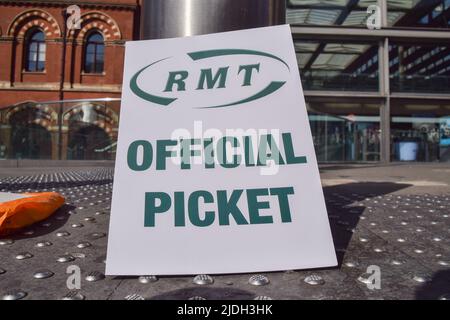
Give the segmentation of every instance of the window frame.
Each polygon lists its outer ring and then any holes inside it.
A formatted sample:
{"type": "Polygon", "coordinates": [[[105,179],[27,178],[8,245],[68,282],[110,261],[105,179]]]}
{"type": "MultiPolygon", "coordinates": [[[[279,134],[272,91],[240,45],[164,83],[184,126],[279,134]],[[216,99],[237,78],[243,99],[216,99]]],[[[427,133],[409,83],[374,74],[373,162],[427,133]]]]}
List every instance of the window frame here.
{"type": "Polygon", "coordinates": [[[105,43],[103,34],[99,30],[94,30],[86,36],[85,41],[83,53],[83,74],[94,75],[100,75],[105,74],[105,43]],[[94,59],[92,63],[92,70],[88,70],[87,64],[88,60],[87,58],[88,54],[93,54],[94,59]],[[89,40],[96,35],[100,35],[102,39],[101,41],[93,40],[89,40]],[[92,45],[94,49],[93,53],[88,53],[88,48],[92,45]],[[98,49],[100,46],[104,48],[102,53],[98,53],[98,49]],[[102,55],[102,59],[99,59],[100,55],[102,55]],[[99,68],[101,64],[101,69],[99,68]]]}
{"type": "Polygon", "coordinates": [[[46,69],[46,60],[47,54],[46,56],[47,51],[46,40],[44,31],[39,28],[34,28],[31,30],[29,30],[25,43],[24,68],[24,72],[35,73],[45,73],[46,69]],[[32,51],[31,49],[33,44],[36,44],[36,49],[34,51],[37,57],[33,60],[30,59],[30,55],[32,51]],[[39,33],[43,35],[43,40],[36,40],[32,39],[39,33]],[[40,60],[41,53],[45,54],[44,55],[44,59],[40,60]],[[44,64],[42,68],[39,67],[40,63],[44,64]],[[35,63],[34,67],[31,67],[31,63],[35,63]]]}

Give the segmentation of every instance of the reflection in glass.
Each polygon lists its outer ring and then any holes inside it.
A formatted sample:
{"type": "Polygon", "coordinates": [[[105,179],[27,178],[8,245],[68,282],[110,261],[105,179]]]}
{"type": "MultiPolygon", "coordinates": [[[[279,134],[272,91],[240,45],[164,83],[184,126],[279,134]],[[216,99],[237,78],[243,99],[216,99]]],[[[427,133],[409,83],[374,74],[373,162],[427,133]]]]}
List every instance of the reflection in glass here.
{"type": "Polygon", "coordinates": [[[359,103],[341,103],[309,102],[308,107],[309,119],[315,148],[318,161],[323,162],[356,161],[380,161],[380,128],[379,105],[359,103]]]}
{"type": "MultiPolygon", "coordinates": [[[[370,14],[366,12],[369,6],[378,4],[378,0],[287,0],[287,10],[286,19],[289,24],[328,26],[366,27],[367,19],[370,14]]],[[[450,0],[382,0],[387,2],[387,22],[389,27],[439,28],[449,28],[450,24],[450,0]]]]}
{"type": "Polygon", "coordinates": [[[432,28],[449,28],[450,24],[450,0],[388,0],[387,4],[388,6],[388,25],[398,27],[432,28]]]}
{"type": "Polygon", "coordinates": [[[357,27],[361,27],[366,26],[366,22],[369,15],[367,11],[368,6],[377,4],[377,0],[307,0],[288,0],[287,5],[287,13],[286,17],[287,23],[292,24],[317,25],[337,25],[357,27]]]}
{"type": "Polygon", "coordinates": [[[447,44],[421,44],[419,45],[407,43],[392,43],[389,48],[391,87],[392,91],[397,92],[419,92],[442,93],[450,93],[450,46],[447,44]]]}
{"type": "Polygon", "coordinates": [[[0,159],[29,159],[76,160],[114,160],[116,151],[120,104],[118,99],[100,99],[96,101],[67,101],[47,103],[39,103],[27,102],[4,108],[0,110],[0,159]]]}

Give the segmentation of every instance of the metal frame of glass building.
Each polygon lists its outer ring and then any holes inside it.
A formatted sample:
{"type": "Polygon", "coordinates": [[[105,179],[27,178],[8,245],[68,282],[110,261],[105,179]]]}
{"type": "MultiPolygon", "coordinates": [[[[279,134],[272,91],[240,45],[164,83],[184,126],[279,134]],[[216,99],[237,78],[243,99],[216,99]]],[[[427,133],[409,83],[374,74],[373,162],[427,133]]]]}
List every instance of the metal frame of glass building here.
{"type": "Polygon", "coordinates": [[[346,161],[441,161],[450,162],[450,0],[287,0],[287,23],[291,24],[306,99],[310,112],[311,125],[319,161],[325,162],[346,161]],[[369,29],[366,22],[372,14],[379,14],[381,29],[369,29]]]}

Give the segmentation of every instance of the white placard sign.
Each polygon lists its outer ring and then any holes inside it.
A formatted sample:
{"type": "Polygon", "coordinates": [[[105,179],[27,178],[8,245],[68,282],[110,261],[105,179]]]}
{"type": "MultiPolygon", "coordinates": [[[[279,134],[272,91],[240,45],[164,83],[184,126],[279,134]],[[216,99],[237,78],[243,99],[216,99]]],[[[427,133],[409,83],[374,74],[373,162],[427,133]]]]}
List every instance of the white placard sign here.
{"type": "Polygon", "coordinates": [[[191,37],[131,42],[126,43],[125,67],[109,236],[106,271],[107,275],[157,275],[256,272],[333,266],[337,264],[319,174],[290,28],[285,25],[191,37]]]}

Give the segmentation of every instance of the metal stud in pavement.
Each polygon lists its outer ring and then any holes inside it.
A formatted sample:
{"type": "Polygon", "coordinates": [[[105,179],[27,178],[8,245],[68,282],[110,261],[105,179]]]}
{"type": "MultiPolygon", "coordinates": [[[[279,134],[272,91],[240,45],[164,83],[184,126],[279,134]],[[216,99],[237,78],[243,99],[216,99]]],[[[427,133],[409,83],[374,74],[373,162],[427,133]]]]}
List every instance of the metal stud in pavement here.
{"type": "Polygon", "coordinates": [[[428,277],[424,276],[417,276],[417,275],[413,277],[413,280],[420,283],[424,283],[429,281],[428,277]]]}
{"type": "Polygon", "coordinates": [[[17,290],[15,291],[8,292],[2,296],[2,300],[18,300],[22,299],[27,296],[27,293],[23,291],[17,290]]]}
{"type": "Polygon", "coordinates": [[[372,284],[372,280],[369,279],[363,276],[359,276],[357,280],[362,283],[367,284],[372,284]]]}
{"type": "Polygon", "coordinates": [[[257,296],[252,300],[273,300],[271,297],[267,296],[257,296]]]}
{"type": "Polygon", "coordinates": [[[81,242],[77,244],[76,247],[82,249],[89,247],[91,247],[91,243],[89,242],[81,242]]]}
{"type": "Polygon", "coordinates": [[[267,277],[263,275],[257,274],[259,275],[254,275],[249,278],[249,284],[256,286],[261,286],[266,285],[270,282],[268,278],[269,277],[267,277]]]}
{"type": "Polygon", "coordinates": [[[27,252],[22,252],[18,254],[17,254],[15,258],[18,260],[23,260],[32,258],[34,256],[31,253],[27,252]]]}
{"type": "Polygon", "coordinates": [[[198,275],[194,277],[193,282],[194,284],[201,285],[208,285],[213,283],[214,281],[214,280],[211,276],[207,275],[198,275]]]}
{"type": "Polygon", "coordinates": [[[159,279],[155,276],[153,275],[150,275],[146,276],[140,276],[138,279],[139,282],[143,284],[146,284],[155,282],[159,279]]]}
{"type": "Polygon", "coordinates": [[[70,262],[75,260],[75,259],[72,255],[66,254],[64,255],[62,255],[57,258],[57,262],[64,263],[70,262]]]}
{"type": "Polygon", "coordinates": [[[84,226],[83,224],[79,223],[75,223],[70,226],[73,228],[80,228],[84,226]]]}
{"type": "Polygon", "coordinates": [[[399,260],[395,260],[395,259],[391,261],[391,264],[394,265],[400,265],[404,264],[404,261],[399,260]]]}
{"type": "Polygon", "coordinates": [[[0,268],[0,274],[2,274],[6,273],[6,270],[2,268],[0,268]]]}
{"type": "Polygon", "coordinates": [[[48,270],[44,269],[46,270],[40,270],[35,272],[33,276],[36,279],[44,279],[52,277],[55,274],[52,271],[48,270]]]}
{"type": "Polygon", "coordinates": [[[206,298],[199,296],[195,296],[188,298],[188,300],[206,300],[206,298]]]}
{"type": "Polygon", "coordinates": [[[89,222],[94,222],[97,220],[95,218],[91,217],[86,217],[82,220],[89,222]]]}
{"type": "Polygon", "coordinates": [[[352,262],[348,261],[350,262],[345,262],[345,266],[352,268],[357,266],[358,264],[354,262],[352,262]]]}
{"type": "Polygon", "coordinates": [[[64,296],[63,296],[61,300],[84,300],[85,298],[86,297],[77,291],[70,291],[64,296]]]}
{"type": "Polygon", "coordinates": [[[144,297],[138,294],[130,294],[126,296],[125,299],[126,300],[145,300],[144,297]]]}
{"type": "Polygon", "coordinates": [[[95,282],[101,280],[105,278],[105,275],[103,273],[96,271],[91,271],[85,278],[85,280],[91,282],[95,282]]]}
{"type": "Polygon", "coordinates": [[[323,285],[325,282],[321,276],[314,274],[307,276],[304,280],[304,282],[310,285],[323,285]]]}
{"type": "Polygon", "coordinates": [[[66,231],[59,231],[61,232],[57,232],[56,235],[58,237],[65,237],[70,235],[70,233],[66,231]]]}
{"type": "Polygon", "coordinates": [[[49,241],[43,241],[36,243],[36,245],[35,246],[40,248],[45,247],[51,246],[53,244],[49,241]]]}
{"type": "Polygon", "coordinates": [[[96,232],[91,234],[88,236],[92,239],[97,239],[102,238],[106,236],[106,233],[98,232],[96,232]]]}

